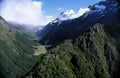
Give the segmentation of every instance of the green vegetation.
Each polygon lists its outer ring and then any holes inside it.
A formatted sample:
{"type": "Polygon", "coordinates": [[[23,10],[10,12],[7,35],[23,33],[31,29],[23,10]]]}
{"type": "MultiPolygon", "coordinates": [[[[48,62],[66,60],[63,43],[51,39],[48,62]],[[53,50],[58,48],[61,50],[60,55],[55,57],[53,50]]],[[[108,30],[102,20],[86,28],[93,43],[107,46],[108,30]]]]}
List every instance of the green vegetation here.
{"type": "Polygon", "coordinates": [[[119,78],[120,66],[119,67],[120,61],[119,53],[120,51],[119,47],[120,43],[120,24],[116,25],[108,25],[96,24],[94,26],[77,38],[73,39],[68,39],[63,42],[60,44],[49,49],[47,53],[43,55],[41,55],[41,57],[36,65],[32,70],[32,71],[25,76],[25,78],[119,78]]]}
{"type": "Polygon", "coordinates": [[[40,54],[44,54],[46,52],[44,48],[45,47],[43,47],[31,40],[26,37],[18,31],[9,26],[7,22],[6,22],[2,19],[0,19],[0,78],[19,78],[21,77],[31,70],[34,66],[40,57],[40,54]]]}
{"type": "Polygon", "coordinates": [[[30,39],[26,38],[29,37],[24,35],[23,34],[9,26],[5,21],[0,19],[0,32],[1,30],[0,37],[0,78],[119,78],[120,66],[120,47],[119,49],[120,43],[120,24],[113,25],[109,25],[97,24],[92,27],[79,36],[79,37],[71,39],[67,39],[60,43],[60,44],[52,46],[50,45],[46,45],[48,51],[46,52],[45,48],[36,43],[30,39]]]}
{"type": "Polygon", "coordinates": [[[24,28],[20,27],[15,29],[19,29],[17,30],[26,37],[32,40],[33,40],[37,37],[34,30],[31,30],[33,29],[22,27],[24,28]]]}

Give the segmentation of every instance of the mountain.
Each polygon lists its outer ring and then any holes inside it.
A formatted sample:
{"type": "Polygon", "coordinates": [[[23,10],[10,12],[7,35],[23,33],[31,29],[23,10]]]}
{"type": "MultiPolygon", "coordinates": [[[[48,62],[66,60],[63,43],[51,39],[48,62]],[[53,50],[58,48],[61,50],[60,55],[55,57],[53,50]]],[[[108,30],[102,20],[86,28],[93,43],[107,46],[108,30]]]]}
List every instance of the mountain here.
{"type": "Polygon", "coordinates": [[[118,24],[101,24],[97,23],[90,28],[79,36],[75,38],[71,39],[67,39],[62,42],[59,44],[48,49],[47,53],[41,56],[38,63],[36,65],[24,78],[119,78],[120,76],[120,47],[119,49],[120,43],[120,23],[118,24]]]}
{"type": "Polygon", "coordinates": [[[50,32],[50,28],[51,29],[54,24],[55,26],[55,23],[61,24],[60,23],[67,20],[71,20],[77,18],[81,16],[86,12],[89,12],[89,8],[85,8],[85,9],[80,8],[76,14],[71,8],[71,10],[67,10],[63,12],[61,12],[59,16],[54,20],[47,25],[48,26],[43,27],[43,30],[39,30],[38,29],[37,34],[40,38],[38,39],[42,39],[48,32],[49,30],[50,32]],[[51,27],[51,25],[52,25],[52,26],[51,27]]]}
{"type": "Polygon", "coordinates": [[[85,9],[80,8],[76,14],[71,8],[71,10],[67,10],[63,12],[61,12],[58,18],[57,18],[52,22],[50,23],[55,23],[61,21],[69,20],[77,18],[83,15],[84,13],[89,12],[90,9],[88,8],[83,8],[85,9]]]}
{"type": "Polygon", "coordinates": [[[120,22],[119,19],[120,21],[120,15],[118,11],[119,11],[120,7],[119,8],[119,3],[113,0],[107,0],[105,1],[100,1],[100,2],[88,7],[90,10],[90,11],[85,13],[81,16],[75,19],[67,20],[60,21],[56,22],[52,21],[54,22],[48,24],[43,30],[39,32],[39,30],[38,32],[39,34],[37,35],[41,37],[40,38],[39,42],[42,44],[49,45],[53,45],[57,44],[66,39],[76,38],[77,37],[82,33],[88,29],[92,27],[91,26],[95,25],[96,23],[107,24],[115,24],[120,22]],[[112,19],[113,18],[115,19],[112,19]]]}
{"type": "Polygon", "coordinates": [[[41,30],[36,33],[39,37],[38,43],[45,45],[43,46],[42,46],[35,42],[30,38],[28,36],[24,35],[24,27],[20,30],[17,30],[17,26],[19,28],[18,24],[14,25],[16,27],[12,27],[11,24],[7,23],[1,16],[0,19],[0,71],[0,78],[120,78],[120,47],[119,49],[120,43],[120,13],[119,15],[120,9],[120,4],[116,1],[118,0],[105,0],[95,4],[88,7],[89,11],[87,11],[83,14],[76,16],[78,17],[70,18],[77,14],[72,11],[72,10],[61,13],[59,17],[52,22],[50,23],[41,30]]]}
{"type": "Polygon", "coordinates": [[[10,22],[8,22],[11,26],[20,31],[24,36],[28,37],[33,40],[35,40],[37,36],[36,37],[36,32],[39,31],[41,31],[44,26],[39,26],[31,25],[21,24],[10,22]]]}
{"type": "Polygon", "coordinates": [[[0,78],[19,78],[23,76],[32,69],[37,62],[40,57],[40,55],[45,53],[46,51],[44,47],[42,46],[41,46],[30,39],[26,37],[17,30],[15,29],[11,26],[0,16],[0,78]]]}
{"type": "Polygon", "coordinates": [[[119,3],[113,0],[105,0],[107,1],[102,1],[91,6],[89,6],[90,11],[85,13],[81,16],[75,19],[71,19],[54,22],[54,21],[48,24],[38,35],[41,37],[39,41],[40,44],[44,44],[47,50],[47,53],[41,56],[41,57],[37,63],[32,70],[23,77],[24,78],[120,78],[120,47],[119,49],[120,43],[120,16],[119,11],[120,8],[119,3]]]}

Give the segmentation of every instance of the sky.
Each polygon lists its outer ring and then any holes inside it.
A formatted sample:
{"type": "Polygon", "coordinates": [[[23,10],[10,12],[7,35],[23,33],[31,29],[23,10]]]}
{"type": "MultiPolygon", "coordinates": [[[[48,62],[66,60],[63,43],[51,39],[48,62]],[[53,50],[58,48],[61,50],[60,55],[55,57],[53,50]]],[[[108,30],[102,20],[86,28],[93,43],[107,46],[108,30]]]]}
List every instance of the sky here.
{"type": "Polygon", "coordinates": [[[60,13],[61,12],[67,10],[71,10],[71,9],[75,11],[75,12],[80,8],[82,8],[82,11],[84,12],[83,10],[87,8],[88,6],[96,3],[102,0],[75,0],[77,1],[73,0],[0,0],[0,16],[1,16],[6,20],[12,22],[23,24],[32,25],[45,25],[47,24],[57,17],[60,13]]]}
{"type": "Polygon", "coordinates": [[[42,8],[45,13],[45,14],[49,15],[48,14],[55,16],[53,15],[59,14],[59,12],[66,10],[74,9],[72,10],[76,11],[80,8],[84,8],[88,7],[88,6],[96,3],[102,0],[38,0],[36,1],[41,1],[43,3],[43,7],[42,8]]]}

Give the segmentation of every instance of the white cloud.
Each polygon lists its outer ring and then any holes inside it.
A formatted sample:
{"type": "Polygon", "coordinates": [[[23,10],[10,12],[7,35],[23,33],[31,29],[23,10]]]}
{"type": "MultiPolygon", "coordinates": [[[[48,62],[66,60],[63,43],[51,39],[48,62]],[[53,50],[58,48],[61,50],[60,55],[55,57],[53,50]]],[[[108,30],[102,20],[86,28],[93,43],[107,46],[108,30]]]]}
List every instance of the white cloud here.
{"type": "Polygon", "coordinates": [[[42,3],[41,2],[33,1],[33,4],[38,7],[41,7],[42,3]]]}
{"type": "Polygon", "coordinates": [[[1,11],[0,15],[8,21],[13,22],[19,23],[21,24],[36,25],[45,25],[49,23],[53,17],[51,16],[46,16],[43,14],[42,7],[42,2],[35,1],[29,0],[4,0],[4,2],[2,4],[2,9],[0,11],[1,11]]]}

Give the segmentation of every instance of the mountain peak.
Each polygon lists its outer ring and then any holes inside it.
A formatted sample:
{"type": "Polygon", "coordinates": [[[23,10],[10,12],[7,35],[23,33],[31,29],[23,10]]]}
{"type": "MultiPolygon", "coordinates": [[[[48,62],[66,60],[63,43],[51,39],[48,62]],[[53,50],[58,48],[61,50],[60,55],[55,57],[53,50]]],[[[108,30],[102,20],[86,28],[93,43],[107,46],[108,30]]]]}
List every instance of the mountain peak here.
{"type": "Polygon", "coordinates": [[[62,17],[66,17],[71,15],[75,13],[72,9],[71,10],[67,10],[65,11],[60,13],[61,18],[62,17]]]}
{"type": "Polygon", "coordinates": [[[53,23],[57,23],[56,22],[69,20],[77,18],[81,16],[85,13],[91,10],[88,8],[81,8],[77,10],[79,11],[75,12],[75,11],[71,9],[72,10],[67,10],[63,12],[61,12],[57,19],[54,20],[53,23]]]}
{"type": "Polygon", "coordinates": [[[97,13],[102,14],[104,10],[105,11],[111,10],[115,11],[118,9],[114,9],[114,10],[112,9],[118,7],[118,3],[116,1],[118,0],[104,0],[102,1],[101,1],[93,5],[88,7],[89,8],[81,8],[77,10],[79,11],[75,12],[75,11],[71,9],[72,10],[68,10],[61,12],[59,16],[57,16],[59,17],[55,19],[52,23],[56,23],[56,22],[69,20],[77,18],[83,15],[88,12],[89,14],[99,12],[97,13]]]}
{"type": "MultiPolygon", "coordinates": [[[[87,29],[88,29],[93,25],[97,23],[108,24],[112,24],[119,23],[119,18],[120,20],[118,11],[120,8],[120,6],[118,6],[118,2],[111,0],[113,1],[109,0],[112,2],[110,2],[106,0],[107,1],[101,1],[93,5],[88,7],[89,8],[80,8],[77,13],[75,13],[66,18],[66,17],[63,18],[59,17],[54,21],[53,22],[53,23],[48,25],[48,29],[50,30],[50,32],[48,31],[46,31],[50,33],[49,34],[52,35],[55,33],[56,37],[57,36],[56,38],[60,37],[61,40],[59,41],[65,40],[63,39],[67,37],[69,38],[78,36],[81,32],[86,30],[87,29]],[[111,18],[115,18],[113,19],[111,21],[111,18]],[[59,27],[61,27],[60,31],[59,28],[59,27]],[[56,33],[60,33],[58,34],[56,35],[56,33]],[[68,34],[65,34],[66,33],[68,34]],[[65,35],[67,36],[64,36],[65,35]]],[[[47,39],[49,37],[48,34],[45,37],[44,35],[44,39],[39,40],[42,41],[44,44],[45,38],[47,39]]],[[[50,44],[53,42],[48,42],[48,44],[50,44]]],[[[53,37],[52,39],[49,41],[52,41],[53,37]]],[[[56,41],[54,40],[53,40],[54,42],[56,41]]],[[[58,42],[57,40],[56,42],[58,42]]]]}

